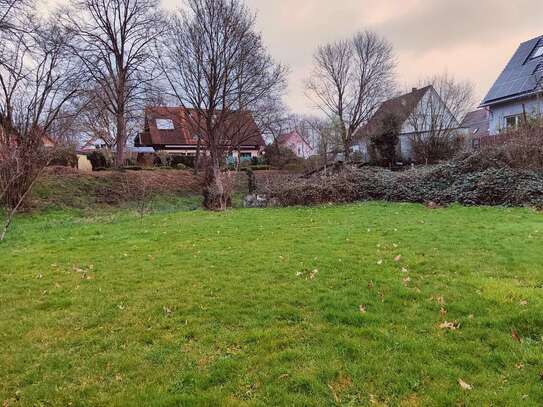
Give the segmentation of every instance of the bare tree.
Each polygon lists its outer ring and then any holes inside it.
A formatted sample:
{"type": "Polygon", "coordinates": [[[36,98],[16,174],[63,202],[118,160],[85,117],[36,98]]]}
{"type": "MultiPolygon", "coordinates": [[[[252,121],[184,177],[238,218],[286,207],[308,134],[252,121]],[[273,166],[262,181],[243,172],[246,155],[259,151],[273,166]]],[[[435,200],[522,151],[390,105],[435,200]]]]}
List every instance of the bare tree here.
{"type": "Polygon", "coordinates": [[[260,132],[251,122],[250,115],[255,115],[259,108],[266,105],[266,101],[282,92],[285,85],[286,69],[272,60],[255,28],[255,17],[240,0],[187,0],[185,8],[181,9],[171,20],[169,35],[163,47],[164,52],[162,63],[166,77],[176,98],[183,107],[192,109],[188,120],[193,133],[197,136],[208,155],[204,191],[204,207],[213,210],[224,210],[229,204],[228,175],[220,171],[227,155],[260,132]]]}
{"type": "Polygon", "coordinates": [[[355,34],[353,38],[318,47],[314,55],[314,65],[312,73],[306,84],[307,95],[330,120],[339,121],[345,159],[349,159],[354,135],[361,125],[371,117],[379,105],[392,91],[394,80],[395,61],[391,44],[385,39],[370,31],[366,31],[355,34]]]}
{"type": "MultiPolygon", "coordinates": [[[[72,36],[71,51],[81,60],[83,72],[87,78],[89,102],[99,109],[101,119],[113,119],[114,131],[114,142],[116,150],[115,162],[118,167],[123,165],[125,148],[129,135],[129,122],[141,114],[152,90],[158,85],[156,65],[153,55],[153,45],[163,31],[163,17],[158,8],[158,0],[72,0],[72,8],[64,16],[64,22],[72,36]]],[[[110,128],[112,124],[108,122],[103,128],[110,128]]]]}
{"type": "Polygon", "coordinates": [[[430,84],[430,88],[421,99],[416,108],[414,113],[408,117],[407,124],[410,128],[412,148],[414,157],[416,161],[427,163],[449,158],[462,146],[461,133],[459,129],[460,121],[474,106],[474,96],[473,85],[468,82],[459,82],[447,74],[441,74],[428,79],[423,83],[430,84]]]}
{"type": "Polygon", "coordinates": [[[22,27],[17,24],[17,13],[26,14],[25,11],[27,12],[28,8],[31,4],[31,0],[0,0],[0,32],[13,31],[22,31],[22,27]]]}
{"type": "MultiPolygon", "coordinates": [[[[54,149],[46,147],[52,142],[50,132],[64,107],[68,104],[77,92],[75,85],[77,82],[71,61],[67,58],[66,37],[62,29],[53,22],[41,22],[34,15],[26,21],[27,29],[16,32],[5,32],[1,34],[0,67],[0,204],[8,209],[8,215],[0,239],[3,240],[15,214],[26,199],[39,176],[54,157],[54,149]]],[[[31,16],[32,8],[24,11],[31,16]]]]}

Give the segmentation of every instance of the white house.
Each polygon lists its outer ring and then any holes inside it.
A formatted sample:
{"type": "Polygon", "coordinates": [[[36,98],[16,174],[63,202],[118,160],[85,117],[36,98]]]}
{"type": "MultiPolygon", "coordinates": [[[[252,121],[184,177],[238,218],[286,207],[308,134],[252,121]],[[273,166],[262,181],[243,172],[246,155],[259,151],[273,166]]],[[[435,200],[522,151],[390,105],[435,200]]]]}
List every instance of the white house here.
{"type": "Polygon", "coordinates": [[[460,124],[448,108],[433,86],[429,85],[423,88],[413,88],[411,92],[388,100],[383,103],[366,125],[357,132],[353,149],[360,152],[367,161],[369,158],[368,149],[370,137],[380,130],[383,120],[389,115],[394,115],[400,124],[400,131],[398,153],[398,157],[405,161],[413,160],[412,144],[415,137],[423,137],[431,131],[448,131],[459,128],[460,124]]]}
{"type": "Polygon", "coordinates": [[[543,36],[539,36],[521,44],[482,102],[481,107],[487,108],[490,114],[489,134],[494,135],[509,127],[517,127],[525,117],[543,114],[543,36]]]}

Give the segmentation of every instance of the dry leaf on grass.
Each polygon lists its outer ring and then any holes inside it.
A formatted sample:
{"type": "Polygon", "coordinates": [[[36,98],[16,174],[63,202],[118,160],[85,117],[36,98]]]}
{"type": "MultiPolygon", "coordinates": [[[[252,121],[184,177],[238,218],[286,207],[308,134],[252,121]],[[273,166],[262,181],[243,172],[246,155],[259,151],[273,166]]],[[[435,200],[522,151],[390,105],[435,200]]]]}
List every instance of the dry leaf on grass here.
{"type": "Polygon", "coordinates": [[[383,261],[384,260],[378,260],[377,263],[378,265],[382,265],[383,261]]]}
{"type": "Polygon", "coordinates": [[[394,261],[399,262],[401,261],[402,257],[401,255],[397,255],[394,259],[394,261]]]}
{"type": "Polygon", "coordinates": [[[374,286],[373,281],[370,280],[368,284],[368,289],[369,289],[371,290],[374,286]]]}
{"type": "Polygon", "coordinates": [[[516,330],[512,329],[511,331],[511,335],[512,339],[518,342],[521,342],[521,338],[517,332],[516,330]]]}
{"type": "Polygon", "coordinates": [[[409,283],[411,280],[411,278],[410,277],[407,277],[403,278],[403,285],[407,287],[409,283]]]}
{"type": "Polygon", "coordinates": [[[447,313],[447,311],[444,307],[440,307],[440,317],[443,319],[447,313]]]}
{"type": "Polygon", "coordinates": [[[454,330],[458,329],[460,327],[460,323],[457,321],[451,322],[445,321],[439,325],[439,328],[443,329],[454,330]]]}
{"type": "Polygon", "coordinates": [[[522,306],[526,306],[528,305],[528,301],[527,300],[523,300],[518,303],[522,306]]]}
{"type": "Polygon", "coordinates": [[[473,388],[473,386],[467,383],[461,379],[459,377],[458,382],[460,386],[463,390],[472,390],[473,388]]]}
{"type": "Polygon", "coordinates": [[[315,278],[319,271],[318,269],[314,269],[309,275],[310,280],[311,279],[314,279],[315,278]]]}
{"type": "Polygon", "coordinates": [[[516,364],[515,367],[520,370],[524,368],[524,364],[521,362],[520,362],[516,364]]]}
{"type": "Polygon", "coordinates": [[[363,304],[359,305],[359,310],[361,314],[365,314],[367,311],[366,307],[364,306],[366,305],[361,305],[363,304]]]}

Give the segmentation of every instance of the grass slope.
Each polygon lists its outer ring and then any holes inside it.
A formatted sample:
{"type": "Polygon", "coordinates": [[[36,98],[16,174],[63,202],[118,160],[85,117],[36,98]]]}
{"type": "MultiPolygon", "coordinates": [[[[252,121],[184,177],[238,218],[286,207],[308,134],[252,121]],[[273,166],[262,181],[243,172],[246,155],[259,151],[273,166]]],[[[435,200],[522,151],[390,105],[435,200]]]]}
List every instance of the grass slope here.
{"type": "Polygon", "coordinates": [[[18,218],[8,242],[0,246],[0,399],[8,405],[242,405],[293,405],[306,406],[383,404],[394,405],[543,405],[543,252],[543,217],[528,210],[454,207],[433,211],[417,205],[372,203],[344,206],[232,211],[220,214],[197,211],[150,215],[141,221],[127,212],[80,217],[65,212],[18,218]],[[443,320],[460,323],[457,330],[440,329],[443,320]],[[473,390],[462,390],[458,378],[471,385],[473,390]],[[512,330],[522,339],[514,341],[512,330]]]}

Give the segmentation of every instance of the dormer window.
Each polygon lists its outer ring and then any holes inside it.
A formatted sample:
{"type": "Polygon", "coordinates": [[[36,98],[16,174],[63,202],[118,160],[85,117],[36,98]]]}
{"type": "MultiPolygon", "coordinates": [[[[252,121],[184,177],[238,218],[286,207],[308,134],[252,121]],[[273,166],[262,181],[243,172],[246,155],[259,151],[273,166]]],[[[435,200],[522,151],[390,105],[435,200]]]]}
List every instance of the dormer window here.
{"type": "Polygon", "coordinates": [[[536,48],[534,50],[531,56],[531,59],[534,59],[543,56],[543,43],[540,42],[536,48]]]}
{"type": "Polygon", "coordinates": [[[169,119],[156,119],[156,126],[158,130],[174,130],[174,125],[173,120],[169,119]]]}

